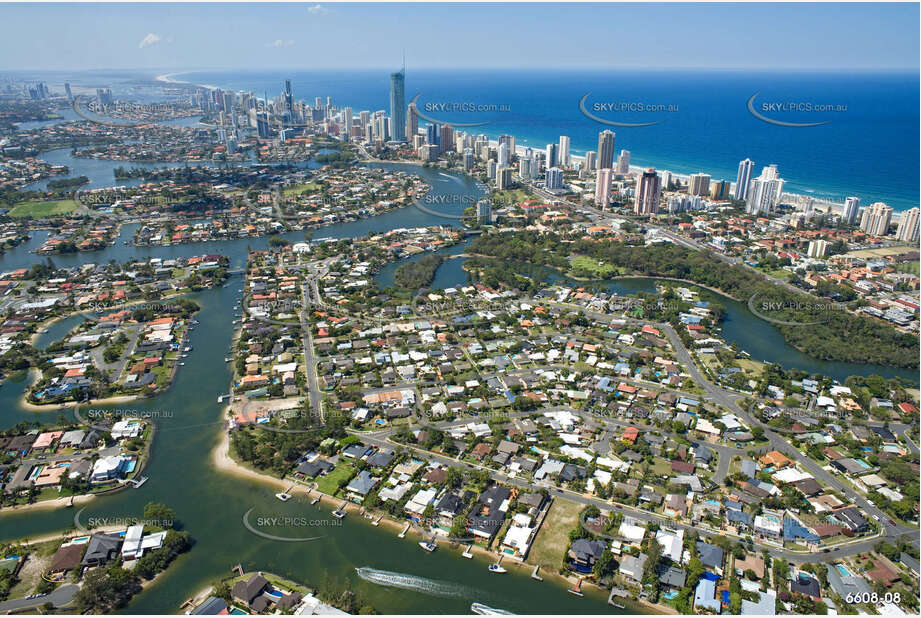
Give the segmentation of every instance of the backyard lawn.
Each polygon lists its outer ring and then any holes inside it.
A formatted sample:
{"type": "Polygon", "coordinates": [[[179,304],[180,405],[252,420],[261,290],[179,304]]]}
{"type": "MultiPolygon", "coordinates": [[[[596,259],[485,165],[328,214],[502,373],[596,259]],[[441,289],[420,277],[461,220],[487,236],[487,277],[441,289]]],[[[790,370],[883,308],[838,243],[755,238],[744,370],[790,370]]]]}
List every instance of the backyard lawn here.
{"type": "Polygon", "coordinates": [[[569,545],[569,532],[579,526],[578,516],[583,505],[564,499],[556,498],[553,503],[534,542],[527,561],[532,564],[538,564],[549,572],[556,573],[562,565],[564,554],[569,545]]]}
{"type": "Polygon", "coordinates": [[[317,482],[319,491],[326,494],[334,495],[338,489],[340,481],[349,479],[355,474],[355,468],[350,465],[341,463],[325,476],[319,478],[317,482]]]}

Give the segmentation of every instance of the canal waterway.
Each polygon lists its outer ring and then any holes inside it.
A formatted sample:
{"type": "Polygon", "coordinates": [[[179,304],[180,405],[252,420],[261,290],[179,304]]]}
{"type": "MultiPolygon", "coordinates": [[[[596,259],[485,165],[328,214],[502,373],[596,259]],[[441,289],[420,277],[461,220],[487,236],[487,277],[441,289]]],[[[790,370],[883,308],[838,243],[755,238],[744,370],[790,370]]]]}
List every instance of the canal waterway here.
{"type": "MultiPolygon", "coordinates": [[[[140,594],[126,610],[135,614],[175,613],[182,602],[241,563],[246,570],[265,569],[317,587],[328,577],[353,590],[382,613],[466,613],[472,601],[516,612],[541,613],[616,613],[597,592],[578,599],[550,582],[538,583],[517,567],[502,577],[488,573],[484,560],[463,560],[458,551],[445,548],[430,554],[385,527],[376,528],[352,515],[338,523],[328,513],[297,499],[284,504],[272,497],[276,489],[215,470],[210,457],[222,434],[223,407],[215,398],[226,391],[232,375],[225,360],[236,317],[228,310],[237,300],[242,281],[234,276],[225,287],[189,296],[201,305],[199,324],[190,334],[191,351],[170,390],[153,399],[117,406],[121,409],[156,412],[157,429],[145,486],[90,501],[81,515],[85,519],[141,516],[145,502],[156,501],[169,505],[198,542],[192,551],[178,559],[152,588],[140,594]],[[264,530],[279,537],[322,537],[308,542],[276,542],[251,534],[243,524],[243,516],[252,509],[249,517],[298,517],[328,523],[309,527],[281,527],[264,530]],[[369,567],[374,576],[362,578],[355,569],[369,567]]],[[[721,297],[728,314],[722,335],[737,341],[757,359],[803,363],[841,379],[852,373],[886,373],[886,369],[811,360],[786,345],[773,328],[752,315],[743,304],[721,297]]],[[[266,237],[164,247],[135,247],[126,245],[136,226],[127,225],[116,242],[102,251],[52,256],[54,263],[64,266],[150,256],[167,258],[212,253],[229,255],[233,269],[244,266],[248,250],[268,247],[266,237]]],[[[313,231],[314,238],[349,238],[399,228],[454,224],[456,220],[408,207],[368,219],[336,225],[313,231]]],[[[0,513],[0,539],[28,538],[74,527],[75,509],[0,513]]],[[[445,213],[456,215],[482,194],[475,181],[408,164],[380,164],[420,174],[437,194],[465,197],[461,200],[445,200],[445,213]]],[[[8,428],[23,420],[51,421],[68,411],[28,412],[18,405],[29,380],[22,372],[0,384],[0,426],[8,428]]],[[[41,231],[28,242],[0,256],[0,272],[27,266],[42,258],[29,252],[41,244],[41,231]]],[[[462,286],[466,281],[461,258],[447,259],[437,272],[434,287],[462,286]]],[[[609,289],[623,294],[654,290],[654,279],[629,279],[606,283],[609,289]]],[[[55,324],[37,342],[41,348],[65,334],[70,321],[55,324]]],[[[389,266],[377,276],[380,282],[392,281],[394,266],[389,266]]],[[[304,232],[292,232],[283,236],[292,241],[303,240],[304,232]]],[[[452,247],[446,252],[461,251],[463,247],[452,247]]]]}

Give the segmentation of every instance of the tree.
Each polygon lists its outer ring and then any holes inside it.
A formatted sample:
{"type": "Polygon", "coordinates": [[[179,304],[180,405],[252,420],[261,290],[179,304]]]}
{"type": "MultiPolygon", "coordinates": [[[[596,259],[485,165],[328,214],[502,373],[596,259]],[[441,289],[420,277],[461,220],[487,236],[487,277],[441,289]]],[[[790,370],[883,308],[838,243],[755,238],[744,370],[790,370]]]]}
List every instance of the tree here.
{"type": "Polygon", "coordinates": [[[123,607],[131,598],[135,594],[141,590],[140,580],[137,576],[117,565],[102,569],[91,570],[84,578],[83,585],[75,596],[75,600],[82,613],[102,614],[123,607]]]}
{"type": "Polygon", "coordinates": [[[599,580],[609,575],[613,574],[617,565],[615,561],[613,553],[609,550],[605,549],[600,557],[598,558],[593,566],[593,573],[599,580]]]}
{"type": "Polygon", "coordinates": [[[462,486],[464,478],[463,472],[460,468],[451,466],[446,471],[445,483],[450,487],[455,488],[462,486]]]}
{"type": "Polygon", "coordinates": [[[144,508],[144,519],[151,523],[164,528],[175,528],[175,515],[173,510],[162,503],[148,502],[144,508]]]}

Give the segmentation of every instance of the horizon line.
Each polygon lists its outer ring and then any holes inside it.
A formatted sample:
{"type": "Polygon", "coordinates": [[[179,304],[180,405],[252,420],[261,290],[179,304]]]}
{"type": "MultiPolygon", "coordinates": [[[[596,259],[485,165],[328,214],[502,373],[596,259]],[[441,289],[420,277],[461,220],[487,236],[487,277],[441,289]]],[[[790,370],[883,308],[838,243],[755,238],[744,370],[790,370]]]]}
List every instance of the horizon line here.
{"type": "MultiPolygon", "coordinates": [[[[715,71],[738,72],[744,71],[761,72],[783,71],[798,72],[842,72],[849,71],[872,72],[918,72],[921,76],[921,66],[855,67],[795,67],[791,66],[773,67],[765,66],[749,67],[719,66],[662,66],[658,67],[636,66],[607,67],[591,65],[522,66],[509,65],[488,67],[468,66],[417,66],[413,70],[430,71],[434,70],[449,71],[490,71],[513,70],[545,71],[550,70],[622,71],[647,71],[651,72],[674,71],[715,71]]],[[[4,72],[52,72],[125,71],[148,72],[166,71],[171,72],[244,71],[262,72],[269,71],[340,71],[344,70],[363,71],[394,71],[394,67],[386,66],[309,67],[301,66],[284,66],[276,68],[242,67],[210,67],[204,68],[170,67],[147,68],[141,67],[46,68],[0,68],[4,72]]]]}

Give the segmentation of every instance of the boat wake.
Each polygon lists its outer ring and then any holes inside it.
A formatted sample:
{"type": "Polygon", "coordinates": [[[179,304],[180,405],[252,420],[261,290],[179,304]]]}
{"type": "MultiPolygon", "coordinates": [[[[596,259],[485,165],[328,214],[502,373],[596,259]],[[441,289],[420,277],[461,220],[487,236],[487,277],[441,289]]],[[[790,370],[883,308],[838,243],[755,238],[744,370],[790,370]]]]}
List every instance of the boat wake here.
{"type": "Polygon", "coordinates": [[[475,597],[475,592],[467,587],[451,582],[428,579],[423,577],[402,573],[376,569],[369,567],[357,567],[356,571],[360,578],[366,581],[380,585],[418,592],[432,596],[447,598],[470,598],[475,597]]]}

